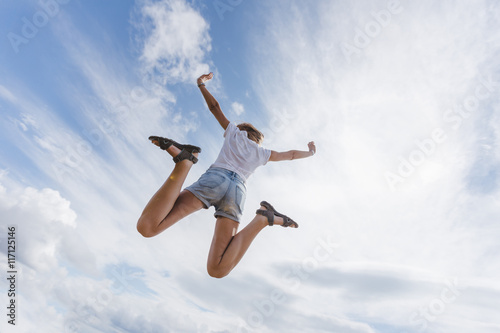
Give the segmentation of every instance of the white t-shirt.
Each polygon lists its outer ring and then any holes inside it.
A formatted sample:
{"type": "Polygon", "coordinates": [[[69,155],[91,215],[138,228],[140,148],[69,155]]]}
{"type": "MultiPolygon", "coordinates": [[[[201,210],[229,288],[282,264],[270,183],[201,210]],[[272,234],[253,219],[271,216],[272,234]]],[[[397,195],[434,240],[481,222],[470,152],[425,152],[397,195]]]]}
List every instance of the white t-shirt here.
{"type": "Polygon", "coordinates": [[[266,164],[271,156],[271,150],[261,147],[255,142],[249,139],[246,131],[240,131],[239,129],[234,123],[230,122],[224,133],[225,141],[217,159],[211,167],[217,167],[226,169],[235,172],[246,180],[255,170],[258,167],[266,164]]]}

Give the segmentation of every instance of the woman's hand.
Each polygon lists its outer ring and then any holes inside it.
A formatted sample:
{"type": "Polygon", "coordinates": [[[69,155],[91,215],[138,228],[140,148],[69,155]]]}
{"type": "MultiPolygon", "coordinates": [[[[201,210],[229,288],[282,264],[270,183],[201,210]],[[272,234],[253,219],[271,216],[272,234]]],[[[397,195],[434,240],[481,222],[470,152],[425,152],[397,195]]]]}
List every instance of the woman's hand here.
{"type": "Polygon", "coordinates": [[[309,151],[313,153],[312,154],[313,156],[316,152],[316,147],[314,141],[312,141],[308,143],[309,151]]]}
{"type": "Polygon", "coordinates": [[[214,75],[213,72],[208,73],[210,74],[204,74],[200,76],[197,80],[197,84],[199,85],[208,81],[212,79],[214,75]]]}

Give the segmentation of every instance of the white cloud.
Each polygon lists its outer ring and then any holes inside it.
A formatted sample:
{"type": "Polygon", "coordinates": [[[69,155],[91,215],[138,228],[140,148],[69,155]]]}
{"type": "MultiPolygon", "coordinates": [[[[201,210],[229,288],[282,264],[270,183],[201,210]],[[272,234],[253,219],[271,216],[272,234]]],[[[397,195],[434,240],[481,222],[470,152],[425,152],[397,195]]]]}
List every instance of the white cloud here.
{"type": "MultiPolygon", "coordinates": [[[[186,83],[208,69],[211,41],[208,22],[186,1],[140,1],[134,23],[141,30],[140,54],[147,83],[125,76],[119,54],[80,33],[63,12],[53,28],[88,87],[78,90],[69,82],[58,92],[78,107],[63,113],[37,93],[0,86],[0,95],[18,108],[19,114],[4,123],[11,147],[17,148],[36,169],[14,164],[0,179],[0,207],[3,218],[19,222],[23,263],[23,333],[37,330],[60,331],[73,325],[81,331],[156,332],[166,328],[173,331],[229,332],[263,319],[257,331],[360,332],[417,331],[420,324],[412,323],[409,316],[440,296],[447,280],[457,278],[463,290],[455,302],[446,305],[446,311],[429,324],[429,332],[440,331],[466,332],[472,326],[493,332],[500,324],[495,318],[498,269],[498,229],[495,225],[499,215],[498,184],[486,191],[472,190],[468,184],[489,171],[473,167],[481,162],[494,167],[498,160],[498,93],[492,94],[455,130],[443,118],[443,113],[475,92],[481,78],[497,70],[498,28],[486,10],[491,2],[467,4],[402,3],[404,9],[373,41],[348,63],[340,48],[343,42],[351,42],[357,27],[363,28],[374,17],[369,13],[387,8],[387,2],[321,2],[317,4],[261,2],[263,31],[247,30],[255,36],[248,66],[255,75],[252,87],[270,115],[265,142],[273,149],[306,149],[307,141],[315,139],[319,152],[311,159],[267,165],[251,178],[244,220],[249,222],[259,201],[265,198],[301,223],[299,230],[268,228],[260,234],[239,266],[225,280],[210,279],[205,272],[205,262],[213,229],[213,216],[204,210],[153,239],[143,239],[134,229],[142,207],[172,169],[171,159],[146,141],[147,135],[166,133],[176,138],[196,138],[209,147],[185,183],[195,180],[216,153],[221,137],[199,136],[198,123],[172,107],[178,98],[164,83],[186,83]],[[392,193],[384,177],[384,172],[398,170],[398,156],[405,158],[437,127],[444,127],[448,138],[392,193]],[[321,238],[329,236],[338,244],[331,254],[306,273],[321,238]],[[274,289],[282,289],[287,300],[268,314],[266,307],[274,289]],[[21,184],[40,184],[42,176],[53,185],[41,190],[21,184]],[[54,165],[62,169],[62,181],[55,172],[54,165]]],[[[246,112],[242,104],[234,102],[231,110],[238,115],[246,112]]]]}
{"type": "MultiPolygon", "coordinates": [[[[486,271],[483,266],[499,248],[493,244],[500,234],[494,224],[500,213],[497,198],[499,188],[496,184],[480,194],[469,191],[467,179],[475,162],[479,136],[483,145],[498,147],[498,136],[492,135],[496,117],[489,109],[498,109],[498,88],[497,84],[462,121],[460,128],[454,128],[445,113],[472,97],[488,75],[498,71],[499,64],[495,57],[500,47],[491,36],[499,31],[488,9],[492,2],[436,6],[431,2],[400,2],[403,9],[349,62],[341,51],[342,43],[352,42],[358,28],[362,29],[373,20],[372,12],[387,9],[387,1],[353,3],[323,2],[314,7],[296,2],[286,4],[291,9],[284,14],[282,3],[265,3],[262,29],[250,33],[255,44],[253,86],[267,108],[270,126],[265,132],[271,149],[304,149],[307,141],[315,139],[319,151],[313,158],[294,163],[267,166],[255,187],[266,188],[267,197],[274,198],[284,211],[302,221],[300,235],[280,242],[289,255],[302,257],[311,249],[310,240],[324,233],[337,233],[342,245],[336,251],[337,259],[346,262],[380,262],[423,269],[429,273],[408,276],[408,280],[436,275],[492,281],[499,266],[486,271]],[[401,158],[406,160],[436,128],[442,128],[447,138],[433,148],[426,161],[392,191],[384,176],[387,171],[397,172],[401,158]],[[483,122],[491,123],[489,135],[484,136],[483,122]],[[478,210],[487,211],[484,216],[478,217],[478,210]]],[[[397,328],[405,325],[408,331],[416,330],[408,319],[414,308],[406,306],[400,309],[398,321],[381,305],[375,305],[367,318],[362,306],[348,302],[326,310],[342,313],[351,318],[363,317],[365,322],[397,328]]],[[[464,316],[460,330],[467,331],[473,320],[488,325],[498,325],[491,313],[481,317],[472,311],[477,305],[477,293],[460,299],[468,309],[465,316],[454,311],[453,318],[464,316]]],[[[307,290],[298,293],[311,308],[340,296],[334,292],[307,290]]],[[[441,327],[457,329],[447,316],[438,318],[429,331],[436,331],[441,327]]],[[[487,153],[490,163],[485,175],[497,165],[498,157],[487,153]]],[[[403,304],[406,295],[395,293],[395,303],[403,304]]],[[[365,271],[365,279],[356,289],[374,280],[365,271]]],[[[354,292],[340,286],[339,291],[347,297],[354,292]]],[[[487,176],[482,181],[492,183],[487,176]]]]}
{"type": "MultiPolygon", "coordinates": [[[[53,301],[53,292],[58,286],[53,284],[67,276],[67,270],[61,266],[61,261],[67,258],[66,253],[74,251],[73,246],[83,247],[85,242],[73,243],[68,243],[67,238],[75,229],[77,216],[66,199],[62,198],[59,192],[51,189],[38,190],[30,187],[24,188],[9,179],[8,175],[4,174],[0,179],[2,191],[0,191],[0,213],[3,222],[0,228],[2,240],[7,236],[7,226],[14,226],[16,247],[15,254],[15,269],[17,273],[18,289],[16,294],[17,308],[17,327],[23,332],[35,330],[59,330],[60,316],[53,301]],[[24,320],[19,319],[24,316],[24,320]]],[[[7,263],[6,246],[1,247],[1,256],[3,261],[7,263]]],[[[7,325],[4,320],[1,325],[7,325]]],[[[5,286],[6,281],[0,283],[5,286]]],[[[4,246],[7,242],[1,242],[4,246]]]]}
{"type": "Polygon", "coordinates": [[[145,32],[146,36],[143,47],[141,58],[145,63],[147,69],[151,71],[155,70],[163,75],[164,83],[193,82],[202,73],[209,73],[209,67],[204,61],[206,55],[211,49],[211,38],[208,32],[209,25],[199,12],[183,0],[164,0],[155,2],[147,0],[141,3],[140,11],[142,16],[139,24],[145,32]]]}
{"type": "Polygon", "coordinates": [[[234,102],[231,104],[232,112],[238,116],[242,115],[245,111],[244,107],[241,103],[235,102],[234,102]]]}
{"type": "MultiPolygon", "coordinates": [[[[53,184],[59,190],[26,188],[18,183],[16,192],[3,187],[2,205],[9,202],[13,208],[5,216],[17,221],[28,220],[22,243],[30,243],[21,249],[29,262],[23,264],[23,277],[27,280],[26,293],[20,301],[24,303],[34,302],[33,306],[22,309],[32,314],[21,329],[25,332],[34,331],[43,313],[46,327],[37,327],[49,331],[89,331],[115,331],[120,327],[127,331],[157,332],[165,327],[177,331],[195,331],[200,323],[223,328],[223,322],[231,323],[231,316],[208,313],[192,304],[190,293],[176,287],[176,277],[170,278],[169,286],[164,285],[172,271],[183,271],[195,266],[204,273],[201,278],[210,279],[205,272],[204,259],[210,244],[211,225],[204,223],[195,227],[204,233],[192,233],[192,224],[201,218],[190,218],[163,237],[147,241],[136,232],[135,224],[146,202],[169,173],[173,165],[171,158],[149,143],[147,137],[152,134],[167,135],[181,140],[198,127],[197,122],[172,109],[175,98],[168,88],[157,83],[167,74],[150,71],[154,62],[169,69],[168,74],[177,78],[168,83],[191,80],[193,75],[206,71],[207,66],[201,63],[210,46],[206,22],[192,7],[180,1],[143,3],[145,13],[156,16],[155,8],[160,10],[162,17],[156,17],[158,26],[149,32],[145,55],[153,45],[155,36],[163,36],[162,42],[170,42],[164,38],[174,38],[173,43],[177,50],[158,48],[158,59],[149,58],[141,72],[152,76],[138,83],[122,72],[119,52],[103,52],[104,46],[81,33],[65,13],[54,25],[54,31],[69,55],[68,61],[78,68],[85,84],[76,88],[72,79],[61,87],[60,96],[70,96],[74,109],[61,111],[36,92],[3,88],[2,97],[9,95],[19,113],[1,125],[8,127],[9,145],[26,155],[36,168],[33,172],[25,172],[28,168],[8,168],[13,179],[22,179],[28,183],[35,183],[40,175],[45,175],[44,182],[53,184]],[[190,27],[178,21],[175,30],[162,19],[177,20],[177,13],[184,19],[192,20],[190,27]],[[137,269],[141,274],[115,274],[123,265],[137,269]],[[142,295],[140,290],[153,288],[155,295],[142,295]],[[198,48],[193,41],[198,33],[200,39],[198,48]],[[180,257],[176,247],[188,251],[180,257]],[[76,120],[76,125],[67,123],[68,117],[76,120]],[[190,248],[184,240],[189,238],[193,241],[190,248]],[[72,201],[70,209],[68,200],[62,198],[61,193],[72,201]],[[153,307],[140,317],[135,315],[153,307]],[[187,39],[175,39],[181,35],[187,39]]],[[[196,169],[186,182],[192,181],[202,172],[196,169]]],[[[146,15],[143,20],[153,19],[146,15]]]]}

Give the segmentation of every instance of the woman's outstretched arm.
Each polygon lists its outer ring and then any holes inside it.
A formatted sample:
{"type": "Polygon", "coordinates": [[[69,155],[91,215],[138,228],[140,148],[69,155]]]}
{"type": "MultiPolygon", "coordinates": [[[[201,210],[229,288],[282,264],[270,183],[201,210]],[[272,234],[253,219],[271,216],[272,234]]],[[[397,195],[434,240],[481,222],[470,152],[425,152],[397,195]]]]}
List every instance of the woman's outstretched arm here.
{"type": "Polygon", "coordinates": [[[204,98],[207,104],[209,109],[215,117],[224,130],[226,129],[229,124],[229,120],[226,117],[222,111],[218,102],[211,94],[206,88],[204,83],[212,79],[214,74],[212,73],[202,75],[197,79],[197,83],[204,98]]]}
{"type": "Polygon", "coordinates": [[[291,160],[300,159],[313,156],[316,152],[316,147],[314,143],[315,142],[309,142],[308,145],[309,150],[307,151],[292,150],[284,152],[280,152],[272,151],[271,154],[269,161],[278,161],[291,160]]]}

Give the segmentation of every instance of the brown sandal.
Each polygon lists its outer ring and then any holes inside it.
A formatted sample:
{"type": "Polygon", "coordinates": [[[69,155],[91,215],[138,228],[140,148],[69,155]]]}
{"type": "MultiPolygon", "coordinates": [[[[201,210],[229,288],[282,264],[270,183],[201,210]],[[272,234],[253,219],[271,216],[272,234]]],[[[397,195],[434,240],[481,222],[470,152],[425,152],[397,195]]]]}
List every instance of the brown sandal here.
{"type": "Polygon", "coordinates": [[[274,216],[282,217],[284,222],[283,223],[282,227],[288,227],[293,226],[294,228],[298,228],[299,226],[297,223],[287,216],[276,211],[273,206],[269,203],[265,201],[263,201],[259,204],[267,209],[265,210],[260,209],[256,211],[256,214],[262,215],[266,217],[268,220],[269,226],[273,226],[274,224],[274,216]]]}
{"type": "Polygon", "coordinates": [[[160,148],[164,150],[168,149],[169,147],[173,145],[179,149],[181,150],[186,149],[188,152],[193,153],[201,153],[201,148],[193,145],[183,144],[181,144],[171,139],[157,136],[151,136],[150,135],[149,140],[154,141],[158,141],[159,145],[160,148]]]}
{"type": "Polygon", "coordinates": [[[201,153],[201,148],[196,146],[178,143],[174,140],[157,136],[150,136],[149,138],[152,142],[157,141],[159,146],[162,150],[166,150],[173,145],[182,151],[177,156],[173,158],[174,162],[177,163],[183,160],[187,159],[191,161],[195,164],[199,161],[192,153],[201,153]]]}

